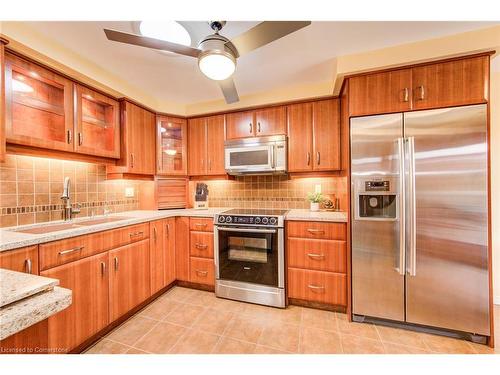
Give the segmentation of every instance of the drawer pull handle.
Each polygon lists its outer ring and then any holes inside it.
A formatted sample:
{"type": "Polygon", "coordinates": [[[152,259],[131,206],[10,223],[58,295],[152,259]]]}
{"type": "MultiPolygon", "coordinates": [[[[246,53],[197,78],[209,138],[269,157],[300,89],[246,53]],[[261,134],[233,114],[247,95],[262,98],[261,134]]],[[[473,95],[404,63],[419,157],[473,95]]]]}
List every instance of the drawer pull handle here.
{"type": "Polygon", "coordinates": [[[306,230],[310,233],[314,233],[323,234],[326,232],[324,230],[316,229],[308,229],[306,230]]]}
{"type": "Polygon", "coordinates": [[[157,228],[155,227],[153,227],[154,240],[156,243],[157,237],[157,228]]]}
{"type": "Polygon", "coordinates": [[[201,276],[206,276],[208,275],[208,271],[198,270],[196,270],[196,273],[201,276]]]}
{"type": "Polygon", "coordinates": [[[72,253],[78,251],[82,250],[85,247],[83,246],[79,246],[74,248],[62,251],[61,251],[58,253],[60,256],[72,253]]]}
{"type": "Polygon", "coordinates": [[[313,259],[318,259],[322,258],[321,259],[325,258],[325,255],[323,254],[308,253],[307,256],[313,259]]]}
{"type": "Polygon", "coordinates": [[[105,276],[106,269],[106,265],[105,262],[101,262],[101,272],[102,276],[105,276]]]}
{"type": "Polygon", "coordinates": [[[137,231],[139,232],[129,233],[129,236],[132,237],[142,236],[144,232],[142,231],[137,231]]]}
{"type": "Polygon", "coordinates": [[[208,225],[205,223],[196,223],[193,225],[200,227],[205,227],[208,225]]]}
{"type": "Polygon", "coordinates": [[[198,250],[199,249],[203,250],[208,248],[208,245],[197,243],[196,242],[195,246],[198,250]]]}
{"type": "Polygon", "coordinates": [[[321,286],[310,284],[309,283],[308,288],[310,288],[312,290],[323,290],[326,288],[323,286],[321,286]]]}
{"type": "Polygon", "coordinates": [[[26,259],[25,262],[25,267],[26,273],[31,274],[32,274],[32,263],[31,259],[26,259]]]}

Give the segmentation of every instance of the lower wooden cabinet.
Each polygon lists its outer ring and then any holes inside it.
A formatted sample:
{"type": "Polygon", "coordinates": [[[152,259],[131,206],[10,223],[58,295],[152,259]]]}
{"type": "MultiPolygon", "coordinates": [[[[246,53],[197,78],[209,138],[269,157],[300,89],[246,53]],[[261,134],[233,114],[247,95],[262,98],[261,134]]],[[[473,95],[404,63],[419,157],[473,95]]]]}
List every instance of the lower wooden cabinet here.
{"type": "Polygon", "coordinates": [[[215,284],[215,270],[213,257],[212,259],[206,258],[190,257],[190,282],[207,285],[214,286],[215,284]]]}
{"type": "Polygon", "coordinates": [[[306,239],[298,238],[289,238],[287,244],[288,250],[287,255],[289,268],[290,267],[333,272],[346,273],[346,241],[306,239]]]}
{"type": "Polygon", "coordinates": [[[150,241],[147,239],[134,243],[109,251],[110,279],[109,286],[110,314],[109,312],[110,321],[114,321],[132,309],[145,300],[151,295],[150,276],[150,241]]]}
{"type": "Polygon", "coordinates": [[[108,253],[103,253],[40,272],[42,276],[58,279],[61,287],[72,290],[72,304],[66,309],[48,318],[48,346],[57,353],[70,351],[109,324],[108,306],[108,253]]]}
{"type": "Polygon", "coordinates": [[[8,269],[19,272],[23,272],[32,274],[37,275],[39,274],[39,265],[38,246],[28,246],[30,247],[21,248],[13,250],[0,253],[0,268],[8,269]]]}
{"type": "Polygon", "coordinates": [[[150,223],[150,268],[151,294],[154,294],[175,280],[175,218],[154,221],[150,223]]]}
{"type": "Polygon", "coordinates": [[[167,286],[172,283],[176,280],[176,218],[171,218],[163,220],[163,249],[165,262],[164,269],[164,286],[167,286]]]}
{"type": "Polygon", "coordinates": [[[346,306],[346,275],[337,273],[316,271],[302,269],[288,268],[288,297],[303,300],[328,304],[346,306]]]}
{"type": "Polygon", "coordinates": [[[209,258],[213,259],[214,255],[214,244],[213,233],[207,232],[203,232],[191,231],[190,236],[190,256],[209,258]]]}
{"type": "Polygon", "coordinates": [[[190,277],[189,264],[190,240],[189,242],[190,232],[190,217],[177,217],[175,222],[176,254],[175,260],[176,264],[176,276],[177,280],[184,281],[189,281],[190,277]]]}

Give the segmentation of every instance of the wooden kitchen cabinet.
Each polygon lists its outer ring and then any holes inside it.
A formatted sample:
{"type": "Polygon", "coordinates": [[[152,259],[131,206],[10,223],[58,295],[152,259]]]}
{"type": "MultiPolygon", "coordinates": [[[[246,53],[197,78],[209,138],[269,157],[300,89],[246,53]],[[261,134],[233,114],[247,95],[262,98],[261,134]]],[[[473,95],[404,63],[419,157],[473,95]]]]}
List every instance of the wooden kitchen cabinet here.
{"type": "Polygon", "coordinates": [[[349,78],[349,108],[350,116],[358,116],[374,114],[409,111],[412,107],[412,73],[411,69],[400,69],[398,70],[362,75],[349,78]]]}
{"type": "Polygon", "coordinates": [[[114,321],[132,309],[145,300],[151,295],[150,272],[150,240],[146,239],[110,251],[108,252],[110,269],[110,281],[109,285],[110,303],[110,321],[114,321]]]}
{"type": "Polygon", "coordinates": [[[62,151],[74,151],[73,139],[74,135],[73,112],[73,85],[71,81],[42,67],[18,57],[10,53],[5,53],[5,86],[6,136],[7,142],[22,145],[62,151]]]}
{"type": "Polygon", "coordinates": [[[189,120],[189,176],[199,176],[220,175],[225,174],[224,159],[224,115],[197,118],[189,120]]]}
{"type": "Polygon", "coordinates": [[[120,102],[121,118],[121,157],[116,166],[108,166],[107,173],[112,177],[121,178],[127,175],[146,175],[153,176],[156,171],[156,118],[155,114],[126,100],[120,102]]]}
{"type": "Polygon", "coordinates": [[[489,72],[489,56],[480,56],[476,57],[456,60],[445,62],[414,67],[412,70],[413,90],[413,109],[427,109],[463,105],[483,103],[488,100],[489,72]]]}
{"type": "Polygon", "coordinates": [[[190,243],[189,239],[190,235],[190,230],[189,217],[177,217],[175,220],[175,241],[176,239],[175,247],[175,261],[176,265],[175,269],[176,275],[177,280],[184,281],[189,281],[190,277],[190,269],[189,265],[190,259],[190,243]]]}
{"type": "Polygon", "coordinates": [[[176,219],[174,216],[173,218],[163,219],[163,237],[164,265],[164,286],[167,286],[172,283],[176,280],[176,219]]]}
{"type": "Polygon", "coordinates": [[[171,283],[175,280],[175,218],[169,218],[150,223],[150,268],[151,290],[151,294],[155,293],[171,283]]]}
{"type": "Polygon", "coordinates": [[[85,154],[120,159],[120,122],[119,103],[115,100],[78,84],[75,84],[75,103],[76,107],[75,132],[75,151],[85,154]]]}
{"type": "Polygon", "coordinates": [[[58,279],[61,287],[72,290],[72,304],[66,309],[48,318],[48,342],[49,348],[58,349],[62,348],[66,352],[76,347],[108,325],[109,319],[109,310],[108,297],[109,279],[108,254],[104,253],[46,270],[41,272],[41,276],[58,279]]]}
{"type": "Polygon", "coordinates": [[[286,134],[286,106],[277,106],[275,107],[264,108],[251,111],[245,111],[226,114],[226,135],[227,139],[235,139],[262,136],[279,135],[286,134]]]}
{"type": "Polygon", "coordinates": [[[215,267],[213,258],[211,259],[206,258],[190,257],[190,277],[189,281],[193,283],[202,284],[211,286],[215,286],[215,267]]]}
{"type": "Polygon", "coordinates": [[[32,274],[37,275],[39,274],[39,265],[38,246],[30,246],[26,247],[17,249],[3,252],[0,253],[0,268],[8,269],[19,272],[23,272],[32,274]]]}
{"type": "Polygon", "coordinates": [[[340,128],[339,105],[338,99],[330,99],[308,103],[289,105],[287,110],[288,118],[288,140],[289,144],[288,155],[288,172],[332,171],[341,169],[340,148],[340,128]]]}
{"type": "Polygon", "coordinates": [[[214,255],[214,240],[213,233],[208,232],[204,232],[190,231],[190,256],[208,258],[213,259],[214,255]]]}
{"type": "Polygon", "coordinates": [[[157,130],[156,134],[157,140],[157,145],[156,149],[157,155],[157,174],[169,176],[172,175],[187,175],[187,123],[185,119],[163,116],[157,116],[157,130]]]}
{"type": "Polygon", "coordinates": [[[347,302],[346,289],[346,275],[338,273],[315,271],[302,269],[288,268],[288,294],[289,298],[340,306],[346,306],[347,302]]]}

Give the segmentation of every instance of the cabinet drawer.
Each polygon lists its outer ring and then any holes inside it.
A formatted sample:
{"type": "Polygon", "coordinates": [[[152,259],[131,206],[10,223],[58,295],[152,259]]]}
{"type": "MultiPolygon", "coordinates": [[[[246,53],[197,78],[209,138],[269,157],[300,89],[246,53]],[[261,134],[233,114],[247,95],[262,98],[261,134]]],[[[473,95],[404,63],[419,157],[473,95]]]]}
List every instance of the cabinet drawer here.
{"type": "Polygon", "coordinates": [[[190,282],[209,285],[215,285],[215,280],[214,263],[213,259],[200,258],[194,257],[190,257],[190,282]]]}
{"type": "Polygon", "coordinates": [[[121,246],[130,243],[141,241],[145,239],[149,238],[149,223],[142,223],[144,224],[139,224],[119,229],[119,233],[120,243],[112,247],[121,246]]]}
{"type": "Polygon", "coordinates": [[[38,246],[34,246],[26,247],[0,253],[0,268],[8,269],[19,272],[23,272],[38,275],[39,273],[39,269],[38,262],[39,258],[38,253],[38,246]]]}
{"type": "Polygon", "coordinates": [[[341,274],[328,272],[304,270],[300,269],[288,268],[288,297],[304,300],[346,306],[346,274],[341,274]]]}
{"type": "Polygon", "coordinates": [[[346,240],[346,224],[342,223],[316,222],[294,221],[289,221],[287,224],[287,237],[295,237],[319,239],[340,240],[346,240]]]}
{"type": "Polygon", "coordinates": [[[98,253],[101,249],[89,247],[89,240],[88,236],[79,236],[62,240],[61,240],[39,245],[40,270],[44,270],[89,256],[98,253]]]}
{"type": "Polygon", "coordinates": [[[309,269],[313,270],[328,271],[342,273],[346,272],[346,241],[330,240],[302,239],[300,238],[289,238],[287,242],[287,255],[289,267],[309,269]]]}
{"type": "Polygon", "coordinates": [[[213,219],[209,218],[190,218],[190,230],[196,231],[213,232],[213,219]]]}
{"type": "Polygon", "coordinates": [[[208,258],[213,259],[214,255],[213,246],[213,233],[207,232],[199,232],[192,231],[190,234],[190,255],[195,257],[208,258]]]}

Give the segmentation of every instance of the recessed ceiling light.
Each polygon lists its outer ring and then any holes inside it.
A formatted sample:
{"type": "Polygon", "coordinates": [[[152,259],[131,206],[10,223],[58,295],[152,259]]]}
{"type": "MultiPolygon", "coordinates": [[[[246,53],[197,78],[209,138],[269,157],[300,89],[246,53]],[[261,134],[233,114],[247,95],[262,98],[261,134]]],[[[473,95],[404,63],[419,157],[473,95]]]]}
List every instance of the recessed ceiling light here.
{"type": "Polygon", "coordinates": [[[149,37],[183,45],[190,46],[191,44],[191,38],[188,32],[182,25],[175,21],[141,21],[139,26],[139,30],[142,35],[149,37]]]}

